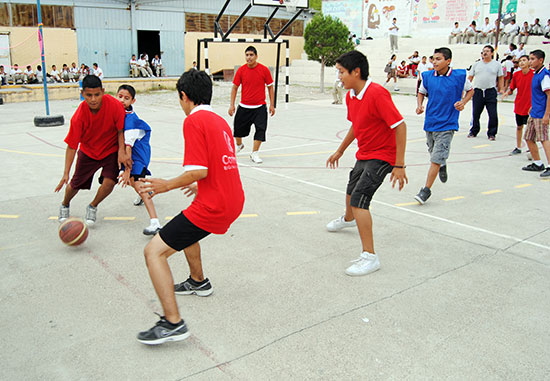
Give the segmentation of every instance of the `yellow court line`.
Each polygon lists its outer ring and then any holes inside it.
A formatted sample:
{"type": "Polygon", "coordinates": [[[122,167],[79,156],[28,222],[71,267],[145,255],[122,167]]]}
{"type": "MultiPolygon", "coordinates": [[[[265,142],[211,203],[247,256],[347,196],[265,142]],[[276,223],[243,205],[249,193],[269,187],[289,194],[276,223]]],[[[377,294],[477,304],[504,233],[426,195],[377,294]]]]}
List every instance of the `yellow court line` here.
{"type": "Polygon", "coordinates": [[[36,156],[58,157],[64,157],[64,155],[58,154],[52,154],[40,153],[21,151],[5,149],[0,148],[0,151],[5,152],[22,154],[36,156]]]}
{"type": "Polygon", "coordinates": [[[415,201],[416,202],[411,202],[403,203],[393,204],[396,206],[403,206],[418,205],[419,203],[415,201]]]}
{"type": "Polygon", "coordinates": [[[249,218],[258,217],[258,214],[242,214],[238,217],[241,218],[249,218]]]}
{"type": "Polygon", "coordinates": [[[519,184],[521,185],[516,185],[515,188],[525,188],[533,185],[531,184],[519,184]]]}
{"type": "Polygon", "coordinates": [[[310,215],[319,214],[319,212],[317,211],[298,211],[296,212],[287,212],[286,214],[290,216],[299,215],[310,215]]]}
{"type": "Polygon", "coordinates": [[[472,148],[476,149],[479,148],[489,147],[491,145],[489,144],[484,144],[480,145],[474,146],[472,148]]]}
{"type": "Polygon", "coordinates": [[[19,218],[19,215],[12,215],[4,214],[0,214],[0,218],[9,219],[15,219],[19,218]]]}
{"type": "Polygon", "coordinates": [[[463,196],[456,196],[454,197],[445,198],[442,200],[447,201],[452,201],[466,198],[463,196]]]}
{"type": "Polygon", "coordinates": [[[550,179],[542,179],[540,180],[546,182],[550,181],[550,179]]]}
{"type": "Polygon", "coordinates": [[[491,190],[483,192],[481,192],[482,194],[487,195],[498,193],[502,192],[502,190],[498,189],[494,189],[496,190],[491,190]]]}
{"type": "Polygon", "coordinates": [[[104,217],[104,220],[117,221],[128,221],[135,220],[136,217],[104,217]]]}
{"type": "Polygon", "coordinates": [[[174,218],[173,216],[169,216],[164,218],[166,219],[164,220],[170,220],[174,218]]]}
{"type": "Polygon", "coordinates": [[[49,219],[47,220],[58,220],[58,216],[51,216],[47,218],[49,219]]]}

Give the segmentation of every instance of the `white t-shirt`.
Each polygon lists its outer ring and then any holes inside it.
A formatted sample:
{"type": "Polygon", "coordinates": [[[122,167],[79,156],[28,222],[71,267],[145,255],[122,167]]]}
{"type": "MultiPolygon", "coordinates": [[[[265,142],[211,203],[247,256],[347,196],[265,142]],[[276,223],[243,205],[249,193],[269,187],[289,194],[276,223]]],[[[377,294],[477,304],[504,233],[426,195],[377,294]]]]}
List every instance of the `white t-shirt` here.
{"type": "Polygon", "coordinates": [[[451,30],[451,34],[460,34],[462,32],[460,28],[459,27],[455,27],[451,30]]]}
{"type": "Polygon", "coordinates": [[[24,72],[25,75],[29,76],[34,74],[33,70],[31,68],[30,70],[26,69],[24,72]]]}
{"type": "Polygon", "coordinates": [[[152,63],[153,66],[160,66],[158,65],[162,66],[162,63],[160,57],[159,59],[153,58],[152,63]]]}
{"type": "Polygon", "coordinates": [[[146,62],[145,60],[140,58],[140,59],[137,60],[137,65],[141,67],[145,67],[146,66],[146,62]]]}
{"type": "Polygon", "coordinates": [[[135,59],[131,59],[129,62],[130,65],[138,65],[138,61],[135,59]]]}
{"type": "Polygon", "coordinates": [[[504,29],[505,33],[509,33],[507,34],[514,33],[519,33],[519,27],[517,24],[513,24],[513,26],[510,22],[510,24],[506,25],[504,29]]]}
{"type": "Polygon", "coordinates": [[[10,72],[10,75],[21,74],[23,73],[20,68],[14,69],[16,68],[12,68],[10,72]]]}
{"type": "Polygon", "coordinates": [[[392,35],[397,36],[398,34],[398,29],[399,29],[396,24],[397,23],[392,23],[392,24],[389,30],[389,35],[392,35]]]}
{"type": "Polygon", "coordinates": [[[94,75],[98,77],[102,80],[103,80],[103,72],[101,68],[99,67],[96,68],[98,69],[94,69],[94,75]]]}
{"type": "Polygon", "coordinates": [[[482,32],[486,34],[492,31],[495,27],[490,23],[488,24],[484,24],[481,29],[482,32]]]}
{"type": "Polygon", "coordinates": [[[53,78],[59,79],[59,71],[55,70],[53,70],[50,72],[50,76],[55,77],[53,78]]]}
{"type": "Polygon", "coordinates": [[[512,69],[513,69],[514,65],[512,60],[506,60],[503,64],[504,67],[506,71],[506,73],[511,73],[512,69]]]}
{"type": "Polygon", "coordinates": [[[429,65],[431,65],[433,69],[433,65],[429,62],[424,63],[420,62],[417,68],[419,74],[423,73],[424,72],[429,70],[430,69],[429,65]]]}
{"type": "Polygon", "coordinates": [[[70,70],[70,72],[74,74],[78,73],[79,70],[78,67],[71,67],[70,70]]]}

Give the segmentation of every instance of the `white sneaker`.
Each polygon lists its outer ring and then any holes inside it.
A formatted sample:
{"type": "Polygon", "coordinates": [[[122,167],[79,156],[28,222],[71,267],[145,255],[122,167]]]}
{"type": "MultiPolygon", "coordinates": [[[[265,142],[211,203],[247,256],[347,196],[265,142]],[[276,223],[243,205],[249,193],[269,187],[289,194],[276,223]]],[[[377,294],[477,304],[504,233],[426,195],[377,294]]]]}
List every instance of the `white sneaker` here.
{"type": "Polygon", "coordinates": [[[251,153],[250,158],[254,163],[258,164],[263,163],[263,161],[260,157],[258,152],[256,151],[255,151],[251,153]]]}
{"type": "Polygon", "coordinates": [[[371,254],[367,252],[363,252],[358,259],[351,262],[355,263],[349,267],[345,271],[347,275],[352,276],[359,276],[366,275],[375,271],[379,270],[380,266],[379,257],[375,254],[371,254]]]}
{"type": "Polygon", "coordinates": [[[394,87],[394,91],[400,91],[400,89],[396,87],[394,87]]]}
{"type": "Polygon", "coordinates": [[[70,207],[68,206],[61,205],[60,208],[58,220],[59,222],[63,222],[69,218],[70,214],[70,207]]]}
{"type": "Polygon", "coordinates": [[[88,205],[86,209],[85,220],[86,224],[89,225],[93,225],[96,221],[97,207],[94,207],[90,205],[88,205]]]}
{"type": "Polygon", "coordinates": [[[242,145],[237,145],[236,148],[236,154],[237,154],[244,148],[244,144],[240,144],[242,145]]]}
{"type": "Polygon", "coordinates": [[[349,221],[345,221],[345,216],[342,216],[330,222],[326,225],[327,230],[330,232],[336,232],[341,230],[345,228],[354,227],[356,226],[356,222],[355,220],[349,221]]]}
{"type": "Polygon", "coordinates": [[[133,204],[136,206],[140,206],[144,204],[144,202],[141,197],[141,196],[138,195],[136,199],[134,200],[133,204]]]}
{"type": "Polygon", "coordinates": [[[150,225],[143,230],[143,234],[146,235],[155,235],[159,230],[160,232],[161,228],[160,224],[151,223],[150,225]]]}

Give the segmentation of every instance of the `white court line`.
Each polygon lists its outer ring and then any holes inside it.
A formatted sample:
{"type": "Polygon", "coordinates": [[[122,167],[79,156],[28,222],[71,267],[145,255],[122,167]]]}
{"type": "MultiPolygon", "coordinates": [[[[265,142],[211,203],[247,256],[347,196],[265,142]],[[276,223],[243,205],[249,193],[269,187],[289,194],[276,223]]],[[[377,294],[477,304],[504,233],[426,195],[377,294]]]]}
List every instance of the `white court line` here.
{"type": "MultiPolygon", "coordinates": [[[[374,200],[371,202],[378,204],[410,213],[433,219],[472,230],[502,238],[508,239],[519,243],[523,243],[550,251],[550,246],[540,244],[508,235],[495,232],[481,228],[440,217],[417,211],[411,209],[398,206],[379,201],[374,200]]],[[[294,177],[276,173],[271,171],[259,168],[255,166],[242,165],[240,166],[245,166],[255,170],[295,181],[312,186],[323,189],[342,194],[345,194],[345,191],[328,187],[323,185],[300,179],[294,177]]]]}

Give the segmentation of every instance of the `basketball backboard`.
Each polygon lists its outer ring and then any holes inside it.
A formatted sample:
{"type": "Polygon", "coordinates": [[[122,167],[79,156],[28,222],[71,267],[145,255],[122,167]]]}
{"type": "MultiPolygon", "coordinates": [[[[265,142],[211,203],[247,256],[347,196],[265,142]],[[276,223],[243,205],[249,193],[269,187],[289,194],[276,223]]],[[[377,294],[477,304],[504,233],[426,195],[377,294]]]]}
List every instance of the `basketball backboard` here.
{"type": "MultiPolygon", "coordinates": [[[[288,0],[251,0],[251,4],[254,6],[266,6],[285,7],[288,0]]],[[[293,1],[296,5],[294,6],[298,9],[305,9],[309,8],[309,0],[293,0],[292,3],[293,1]]]]}

